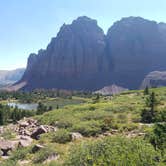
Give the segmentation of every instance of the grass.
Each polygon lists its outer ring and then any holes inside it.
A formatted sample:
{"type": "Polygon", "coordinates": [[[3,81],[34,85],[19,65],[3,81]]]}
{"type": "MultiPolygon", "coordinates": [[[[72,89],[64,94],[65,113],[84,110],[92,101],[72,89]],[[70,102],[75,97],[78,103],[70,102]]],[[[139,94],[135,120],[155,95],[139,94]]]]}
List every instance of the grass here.
{"type": "MultiPolygon", "coordinates": [[[[34,117],[42,124],[51,125],[58,127],[57,133],[48,133],[41,135],[41,138],[36,143],[46,146],[46,149],[33,154],[30,149],[24,149],[19,152],[14,152],[16,160],[24,157],[25,151],[28,155],[27,158],[33,161],[29,164],[35,166],[39,165],[52,153],[56,153],[60,155],[58,160],[48,164],[44,164],[49,166],[56,165],[60,166],[66,163],[75,165],[79,165],[78,162],[74,163],[74,161],[89,160],[92,164],[93,154],[93,148],[98,152],[102,149],[102,154],[107,153],[109,157],[113,157],[109,161],[116,160],[117,162],[119,156],[122,159],[120,163],[126,162],[125,165],[130,165],[130,161],[137,162],[136,166],[140,164],[139,161],[142,160],[145,166],[149,161],[152,165],[157,163],[152,159],[157,153],[147,142],[142,140],[142,136],[138,136],[139,133],[149,133],[153,127],[140,123],[142,109],[146,106],[145,102],[147,96],[143,95],[143,91],[129,91],[112,97],[108,96],[100,96],[99,100],[95,102],[95,96],[88,98],[71,97],[73,99],[56,98],[58,99],[49,99],[42,101],[44,104],[53,106],[54,110],[39,116],[34,117]],[[84,137],[79,140],[71,141],[70,132],[80,132],[84,137]],[[107,132],[110,133],[115,130],[118,132],[112,135],[116,135],[120,136],[112,139],[106,137],[106,140],[99,136],[107,132]],[[136,133],[136,141],[130,138],[126,139],[126,137],[131,133],[136,133]],[[107,144],[106,151],[102,148],[104,143],[107,144]],[[115,151],[111,151],[114,144],[118,147],[113,150],[115,151]],[[134,151],[136,146],[139,151],[134,151]],[[117,154],[115,157],[109,154],[117,154]],[[122,149],[123,145],[120,143],[124,143],[124,149],[122,149]],[[128,160],[123,160],[128,156],[128,160]],[[87,150],[83,149],[86,145],[87,150]],[[55,108],[59,105],[59,109],[55,108]],[[124,142],[121,138],[125,138],[124,142]],[[125,152],[130,152],[129,155],[125,152]]],[[[166,110],[166,88],[156,88],[149,91],[155,91],[158,102],[157,111],[162,111],[166,110]]],[[[96,165],[101,162],[105,162],[106,159],[98,157],[94,157],[97,158],[96,165]]],[[[118,163],[111,163],[112,165],[116,165],[118,163]]],[[[6,162],[15,162],[6,160],[6,162]]]]}

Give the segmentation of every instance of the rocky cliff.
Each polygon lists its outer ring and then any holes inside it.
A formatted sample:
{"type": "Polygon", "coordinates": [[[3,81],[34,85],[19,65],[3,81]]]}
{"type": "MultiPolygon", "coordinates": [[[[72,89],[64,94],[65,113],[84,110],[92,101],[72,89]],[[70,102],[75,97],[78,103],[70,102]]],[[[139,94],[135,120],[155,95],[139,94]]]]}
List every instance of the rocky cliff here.
{"type": "Polygon", "coordinates": [[[117,84],[123,87],[127,87],[131,89],[135,89],[139,87],[142,81],[147,74],[152,71],[159,70],[166,70],[166,24],[162,23],[158,24],[156,22],[147,20],[139,17],[128,17],[121,20],[115,23],[108,31],[107,38],[109,50],[111,55],[114,62],[114,69],[111,75],[113,83],[117,84]]]}
{"type": "Polygon", "coordinates": [[[124,18],[114,24],[108,31],[107,35],[104,35],[103,31],[97,24],[96,20],[93,20],[87,17],[80,17],[76,20],[75,20],[69,25],[64,24],[57,35],[57,37],[52,39],[46,50],[41,50],[36,54],[30,54],[26,71],[23,77],[19,83],[26,83],[25,89],[30,90],[36,88],[56,88],[65,89],[88,90],[96,90],[108,85],[115,84],[126,88],[133,89],[139,88],[142,81],[149,72],[157,70],[166,70],[166,24],[147,20],[139,17],[132,17],[124,18]]]}
{"type": "Polygon", "coordinates": [[[166,86],[166,71],[154,71],[150,73],[145,77],[145,78],[142,83],[141,88],[141,89],[145,89],[147,87],[155,87],[166,86]]]}
{"type": "Polygon", "coordinates": [[[84,90],[91,89],[95,89],[107,84],[111,78],[110,71],[112,67],[111,62],[107,56],[106,51],[106,47],[105,36],[102,29],[98,27],[97,22],[87,17],[81,17],[74,21],[73,21],[71,25],[63,25],[60,30],[56,38],[52,39],[46,50],[39,50],[38,55],[34,54],[31,54],[28,61],[27,69],[21,81],[27,82],[26,89],[41,88],[50,88],[73,89],[84,90]]]}

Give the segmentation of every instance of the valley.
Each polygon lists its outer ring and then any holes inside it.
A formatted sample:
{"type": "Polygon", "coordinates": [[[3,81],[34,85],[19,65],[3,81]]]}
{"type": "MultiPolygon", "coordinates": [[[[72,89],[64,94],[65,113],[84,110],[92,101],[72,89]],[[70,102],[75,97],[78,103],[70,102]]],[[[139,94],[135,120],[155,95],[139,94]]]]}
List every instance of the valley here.
{"type": "Polygon", "coordinates": [[[103,95],[81,92],[51,91],[19,92],[0,92],[1,101],[0,114],[0,121],[5,123],[1,127],[0,134],[1,138],[0,145],[2,151],[6,150],[7,154],[2,154],[0,161],[2,166],[26,165],[41,166],[73,166],[84,165],[89,166],[94,165],[118,165],[122,166],[123,164],[130,165],[134,162],[139,166],[144,165],[165,166],[166,137],[165,132],[166,128],[165,124],[166,118],[166,87],[141,90],[126,91],[119,94],[102,96],[103,95]],[[11,115],[16,108],[11,108],[9,113],[9,109],[5,109],[5,103],[10,100],[18,102],[23,101],[26,103],[38,103],[37,110],[25,111],[24,116],[20,116],[21,110],[14,116],[9,116],[6,121],[2,120],[3,115],[2,110],[11,115]],[[5,146],[8,141],[11,146],[5,146]],[[24,98],[21,97],[24,93],[24,98]]]}

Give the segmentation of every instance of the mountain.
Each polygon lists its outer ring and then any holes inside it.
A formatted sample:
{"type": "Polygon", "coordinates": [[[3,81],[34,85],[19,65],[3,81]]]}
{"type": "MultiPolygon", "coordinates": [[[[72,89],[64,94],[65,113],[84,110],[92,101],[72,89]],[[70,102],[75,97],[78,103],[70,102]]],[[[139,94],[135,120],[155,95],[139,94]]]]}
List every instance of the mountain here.
{"type": "Polygon", "coordinates": [[[23,68],[19,68],[21,69],[11,70],[0,70],[0,87],[1,87],[12,84],[16,82],[21,79],[22,75],[23,76],[25,69],[23,68]]]}
{"type": "Polygon", "coordinates": [[[141,88],[141,89],[145,89],[147,87],[155,87],[166,86],[166,71],[152,71],[154,72],[150,72],[145,78],[142,83],[141,88]]]}
{"type": "Polygon", "coordinates": [[[35,54],[31,54],[28,60],[27,68],[23,77],[20,82],[25,82],[28,84],[24,87],[30,90],[36,88],[57,88],[66,89],[89,90],[96,89],[103,86],[108,84],[110,76],[110,71],[112,67],[111,62],[108,58],[106,52],[106,47],[105,36],[103,30],[97,25],[97,21],[91,19],[87,17],[81,17],[74,21],[73,21],[71,25],[63,25],[60,30],[56,38],[52,39],[46,50],[40,50],[37,55],[35,54]]]}
{"type": "Polygon", "coordinates": [[[107,86],[106,86],[103,88],[94,92],[97,94],[108,95],[113,95],[118,94],[122,92],[129,90],[128,89],[118,86],[114,84],[113,85],[107,86]]]}
{"type": "Polygon", "coordinates": [[[147,20],[140,17],[128,17],[121,20],[117,22],[108,30],[107,37],[108,45],[110,53],[114,62],[114,69],[111,73],[111,77],[114,83],[118,85],[132,89],[136,89],[140,87],[142,81],[146,75],[150,72],[154,71],[159,70],[159,71],[166,70],[166,24],[162,23],[158,24],[156,22],[147,20]]]}
{"type": "Polygon", "coordinates": [[[123,18],[119,21],[115,22],[112,27],[110,27],[107,34],[105,35],[102,29],[97,25],[97,21],[84,16],[75,20],[69,25],[64,24],[61,28],[56,38],[53,38],[48,46],[45,50],[39,50],[38,54],[31,54],[28,59],[27,69],[21,80],[16,84],[20,85],[24,85],[23,89],[30,90],[37,88],[57,88],[64,89],[87,90],[95,91],[109,85],[115,84],[128,89],[136,89],[140,87],[142,81],[149,72],[159,70],[159,71],[166,70],[166,24],[162,23],[157,23],[154,21],[147,20],[140,17],[131,17],[123,18]]]}

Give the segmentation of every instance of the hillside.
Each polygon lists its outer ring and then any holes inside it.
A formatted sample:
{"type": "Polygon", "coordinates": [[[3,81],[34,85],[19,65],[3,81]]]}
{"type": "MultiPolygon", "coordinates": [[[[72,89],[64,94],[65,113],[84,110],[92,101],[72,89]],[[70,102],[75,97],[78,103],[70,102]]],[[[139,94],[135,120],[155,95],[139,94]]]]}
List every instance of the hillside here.
{"type": "Polygon", "coordinates": [[[0,70],[0,87],[7,86],[5,85],[10,85],[20,80],[24,73],[25,69],[21,68],[22,69],[10,70],[12,71],[6,70],[0,70]]]}
{"type": "MultiPolygon", "coordinates": [[[[21,141],[21,146],[19,149],[13,150],[9,158],[3,162],[4,166],[18,163],[21,165],[45,166],[60,165],[70,166],[87,165],[87,166],[104,164],[106,165],[118,165],[122,166],[123,164],[130,165],[137,162],[136,166],[145,165],[162,166],[166,164],[164,154],[166,142],[164,125],[166,120],[166,88],[149,89],[145,91],[127,91],[118,95],[105,97],[103,96],[82,93],[77,93],[69,94],[64,99],[61,92],[56,92],[55,96],[53,92],[40,92],[32,94],[28,93],[24,93],[25,99],[29,96],[31,100],[37,99],[44,104],[52,102],[52,104],[57,105],[60,99],[64,102],[68,100],[67,104],[61,108],[57,107],[50,111],[46,110],[39,115],[20,120],[15,126],[10,125],[6,128],[4,127],[2,131],[7,131],[1,133],[1,137],[5,137],[5,141],[21,141]],[[150,102],[153,97],[155,102],[150,105],[146,102],[150,102]],[[79,100],[79,103],[71,102],[74,100],[79,100]],[[159,141],[155,145],[153,140],[159,141]],[[160,133],[158,136],[154,137],[159,131],[160,133]],[[151,112],[153,108],[154,116],[151,112]],[[155,148],[159,149],[156,152],[155,148]],[[54,97],[58,95],[60,97],[54,97]]],[[[7,96],[11,96],[12,100],[12,93],[7,92],[7,96]]],[[[21,95],[17,91],[18,98],[22,99],[21,95]]]]}

